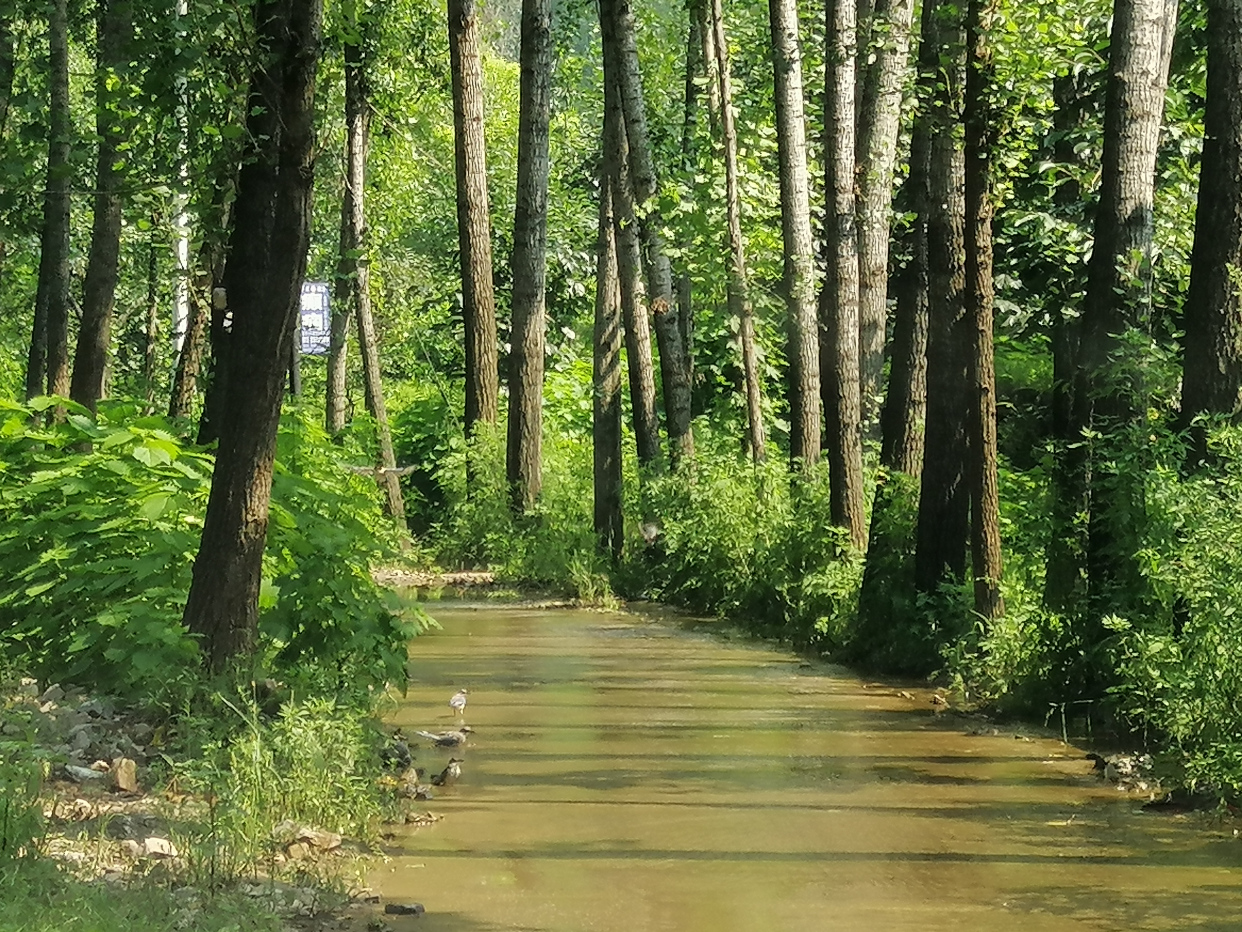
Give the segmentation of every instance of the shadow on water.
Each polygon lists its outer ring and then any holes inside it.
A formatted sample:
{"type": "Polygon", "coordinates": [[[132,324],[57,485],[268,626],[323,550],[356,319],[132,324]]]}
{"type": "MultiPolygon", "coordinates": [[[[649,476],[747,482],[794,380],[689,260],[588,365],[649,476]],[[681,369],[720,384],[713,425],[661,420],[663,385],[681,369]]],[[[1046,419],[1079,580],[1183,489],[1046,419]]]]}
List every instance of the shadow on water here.
{"type": "MultiPolygon", "coordinates": [[[[404,728],[436,727],[451,719],[446,700],[459,686],[470,688],[469,722],[475,729],[460,784],[425,805],[444,819],[431,826],[400,831],[370,882],[387,898],[416,898],[428,908],[418,928],[489,932],[694,932],[711,929],[955,932],[1097,930],[1233,930],[1242,911],[1242,846],[1196,818],[1154,818],[1095,776],[1079,751],[1051,738],[963,733],[963,722],[933,715],[896,684],[866,682],[839,668],[814,664],[748,639],[716,638],[717,625],[685,619],[439,604],[428,607],[444,628],[411,645],[411,689],[391,720],[404,728]]],[[[421,748],[419,762],[435,768],[447,754],[421,748]]]]}

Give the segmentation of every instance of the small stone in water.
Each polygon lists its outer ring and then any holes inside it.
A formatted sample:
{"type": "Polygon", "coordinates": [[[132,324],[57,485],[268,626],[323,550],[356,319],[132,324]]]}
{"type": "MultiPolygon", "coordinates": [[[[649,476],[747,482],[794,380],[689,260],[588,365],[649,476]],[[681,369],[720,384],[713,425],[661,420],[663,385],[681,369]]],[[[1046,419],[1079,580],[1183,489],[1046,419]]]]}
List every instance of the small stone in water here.
{"type": "Polygon", "coordinates": [[[389,915],[410,915],[419,916],[425,913],[425,907],[420,903],[400,904],[390,903],[385,905],[384,912],[389,915]]]}

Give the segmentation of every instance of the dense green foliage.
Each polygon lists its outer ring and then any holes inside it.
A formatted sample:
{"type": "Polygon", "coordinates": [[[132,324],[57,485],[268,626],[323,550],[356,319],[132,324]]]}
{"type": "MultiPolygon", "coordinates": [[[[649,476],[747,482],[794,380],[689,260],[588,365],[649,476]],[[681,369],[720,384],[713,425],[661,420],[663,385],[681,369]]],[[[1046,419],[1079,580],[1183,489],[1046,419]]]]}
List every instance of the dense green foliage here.
{"type": "MultiPolygon", "coordinates": [[[[151,696],[190,688],[197,679],[197,649],[180,622],[210,486],[211,456],[182,442],[162,419],[142,416],[125,404],[111,405],[96,418],[69,402],[65,420],[46,424],[35,415],[52,403],[44,398],[27,407],[4,401],[0,434],[0,628],[8,657],[63,680],[151,696]]],[[[327,444],[321,428],[297,412],[289,413],[281,430],[265,571],[263,645],[254,670],[322,688],[356,690],[403,680],[406,639],[417,631],[371,578],[371,567],[392,554],[393,532],[381,515],[370,480],[344,470],[339,449],[327,444]]]]}

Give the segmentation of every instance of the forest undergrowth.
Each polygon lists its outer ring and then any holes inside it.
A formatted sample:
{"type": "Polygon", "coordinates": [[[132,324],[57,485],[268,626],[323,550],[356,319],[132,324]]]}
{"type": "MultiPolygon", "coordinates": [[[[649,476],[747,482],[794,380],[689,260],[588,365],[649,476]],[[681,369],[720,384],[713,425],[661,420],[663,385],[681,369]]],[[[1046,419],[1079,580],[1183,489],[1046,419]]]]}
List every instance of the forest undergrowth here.
{"type": "Polygon", "coordinates": [[[125,928],[279,929],[283,919],[346,902],[357,881],[359,855],[378,838],[381,822],[399,815],[394,781],[385,777],[380,754],[389,740],[377,724],[392,687],[404,686],[407,643],[430,621],[373,581],[371,569],[398,554],[396,530],[381,511],[372,480],[347,469],[358,451],[327,442],[319,425],[291,409],[281,424],[262,594],[263,618],[256,654],[226,674],[208,676],[181,619],[211,480],[212,457],[180,438],[179,426],[127,404],[104,405],[97,417],[67,401],[62,419],[43,417],[53,403],[39,399],[30,406],[0,401],[0,629],[0,930],[125,928]],[[107,764],[118,749],[136,761],[138,791],[116,799],[110,773],[86,781],[93,756],[107,764]],[[290,832],[332,838],[331,849],[290,852],[290,832]],[[170,850],[142,853],[147,835],[168,843],[170,850]]]}

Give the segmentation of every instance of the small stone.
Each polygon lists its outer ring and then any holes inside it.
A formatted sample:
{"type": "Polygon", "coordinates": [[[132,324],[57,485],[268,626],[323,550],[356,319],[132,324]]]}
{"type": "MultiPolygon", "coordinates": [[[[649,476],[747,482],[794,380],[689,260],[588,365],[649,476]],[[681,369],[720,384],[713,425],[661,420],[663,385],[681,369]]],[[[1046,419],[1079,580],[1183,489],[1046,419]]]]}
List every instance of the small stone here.
{"type": "Polygon", "coordinates": [[[285,848],[287,859],[294,861],[306,859],[310,855],[311,847],[303,842],[294,842],[285,848]]]}
{"type": "Polygon", "coordinates": [[[112,774],[115,787],[119,792],[134,793],[139,791],[137,779],[137,765],[131,758],[121,757],[112,761],[112,774]]]}
{"type": "Polygon", "coordinates": [[[390,915],[407,915],[420,916],[425,913],[425,907],[420,903],[412,903],[404,904],[390,903],[385,905],[384,909],[384,913],[390,915]]]}
{"type": "Polygon", "coordinates": [[[40,704],[39,711],[45,715],[49,714],[57,708],[57,704],[53,701],[48,701],[40,704]]]}
{"type": "Polygon", "coordinates": [[[108,761],[100,759],[95,761],[90,765],[89,769],[102,773],[108,773],[111,767],[108,761]]]}
{"type": "Polygon", "coordinates": [[[124,839],[120,844],[121,851],[127,856],[135,859],[139,857],[143,854],[143,847],[136,841],[132,839],[124,839]]]}
{"type": "Polygon", "coordinates": [[[40,696],[38,700],[42,703],[54,703],[58,702],[65,697],[65,690],[58,684],[55,683],[48,686],[40,696]]]}
{"type": "Polygon", "coordinates": [[[87,768],[78,766],[71,764],[66,764],[64,769],[71,779],[77,782],[82,783],[100,780],[104,779],[105,774],[92,768],[87,768]]]}
{"type": "Polygon", "coordinates": [[[19,683],[18,694],[25,697],[34,698],[39,695],[39,690],[37,680],[30,677],[23,677],[19,683]]]}
{"type": "Polygon", "coordinates": [[[174,858],[178,856],[177,850],[173,844],[166,839],[152,836],[143,840],[143,851],[146,856],[159,859],[168,858],[174,858]]]}

